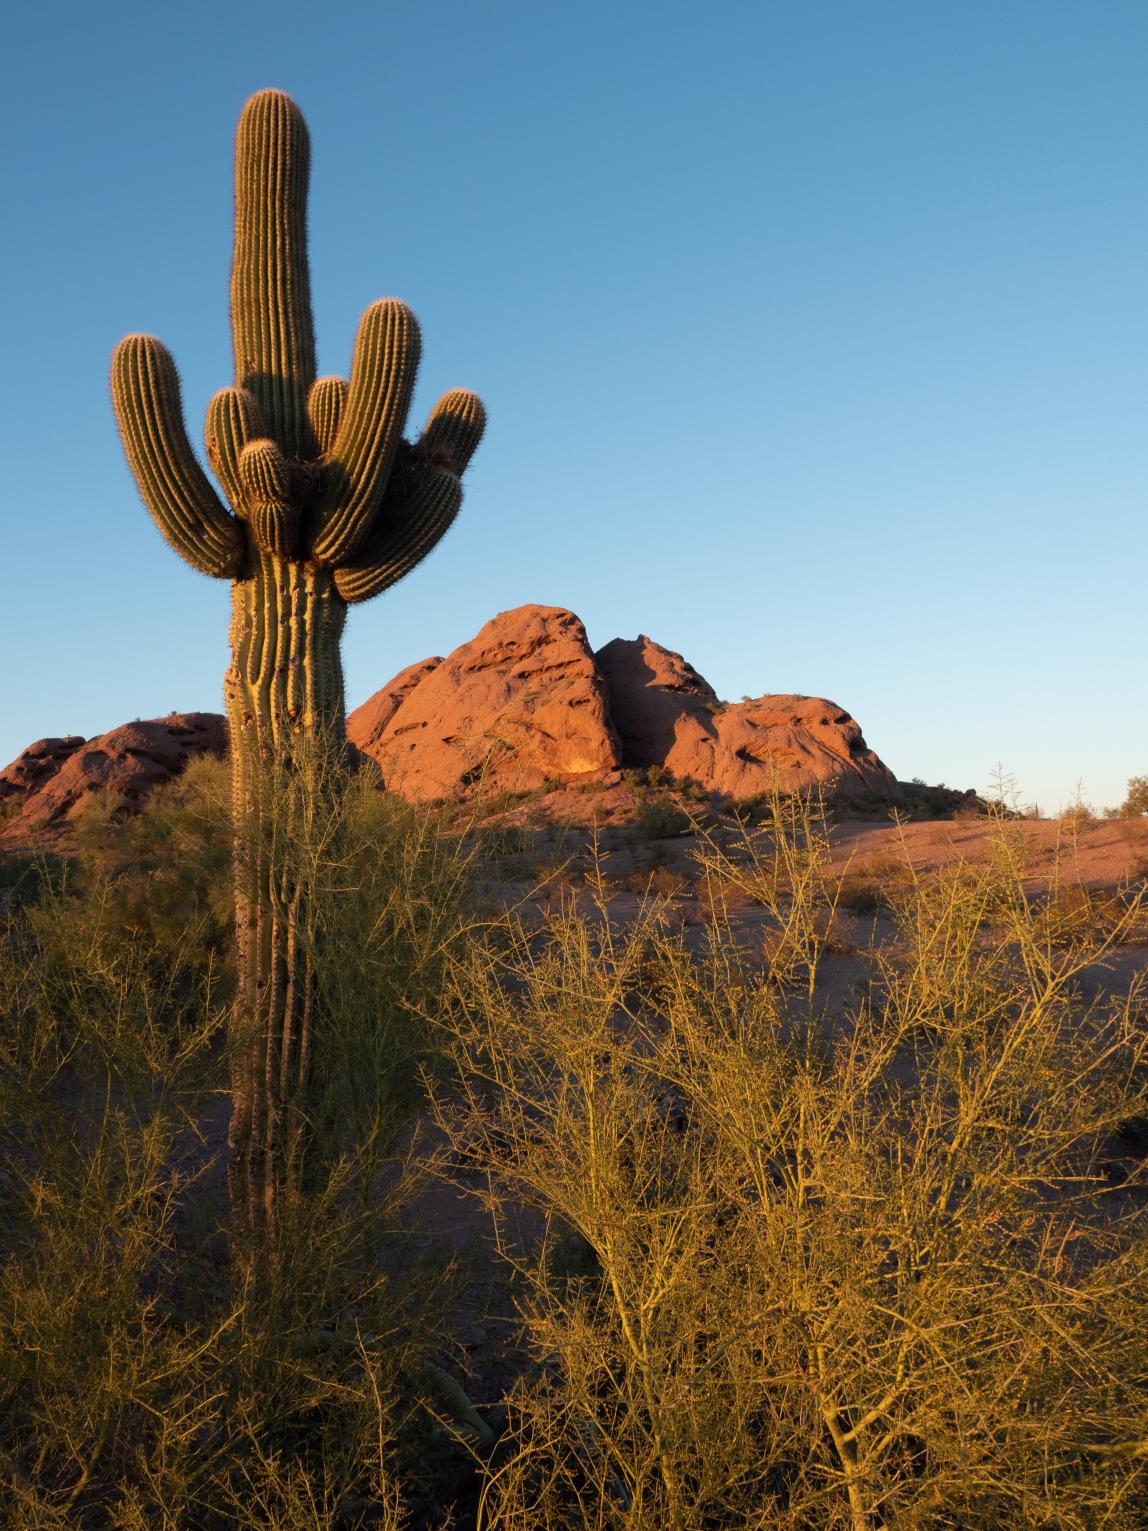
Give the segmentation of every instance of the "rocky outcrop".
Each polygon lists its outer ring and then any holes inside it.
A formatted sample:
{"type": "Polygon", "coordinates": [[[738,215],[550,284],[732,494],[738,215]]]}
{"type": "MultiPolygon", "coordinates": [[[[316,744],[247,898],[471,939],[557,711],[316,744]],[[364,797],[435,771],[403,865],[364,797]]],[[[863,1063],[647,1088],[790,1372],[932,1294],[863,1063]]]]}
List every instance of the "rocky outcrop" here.
{"type": "Polygon", "coordinates": [[[87,742],[82,735],[41,739],[29,746],[0,773],[0,804],[11,804],[10,811],[18,813],[24,802],[58,772],[66,760],[87,742]]]}
{"type": "MultiPolygon", "coordinates": [[[[500,614],[446,658],[432,657],[404,669],[347,718],[348,741],[380,767],[387,786],[412,800],[425,801],[473,792],[530,791],[542,786],[607,778],[620,767],[657,768],[730,798],[746,798],[763,791],[822,788],[844,799],[867,792],[894,803],[904,794],[892,774],[868,746],[850,713],[822,698],[771,694],[727,705],[686,659],[645,636],[614,640],[592,654],[580,619],[563,608],[530,605],[500,614]]],[[[75,736],[37,741],[0,775],[0,799],[7,821],[2,839],[11,844],[38,830],[64,824],[99,790],[108,789],[130,808],[153,786],[176,775],[191,754],[226,749],[224,718],[199,712],[126,725],[87,742],[75,736]]]]}
{"type": "Polygon", "coordinates": [[[631,767],[665,766],[681,735],[705,737],[710,716],[720,703],[712,687],[682,656],[641,635],[632,641],[616,638],[595,653],[595,659],[608,691],[612,719],[621,743],[623,766],[631,767]]]}
{"type": "Polygon", "coordinates": [[[702,718],[684,718],[662,764],[673,776],[693,778],[708,790],[739,799],[775,789],[787,792],[818,788],[845,798],[868,791],[894,802],[900,793],[895,776],[866,744],[859,726],[847,712],[827,699],[790,695],[767,695],[723,708],[702,718]]]}
{"type": "Polygon", "coordinates": [[[893,800],[899,792],[895,777],[866,745],[859,727],[849,714],[829,700],[792,695],[769,695],[737,704],[722,704],[711,686],[682,656],[641,635],[635,640],[613,639],[594,656],[608,688],[613,722],[621,740],[625,767],[660,767],[674,777],[692,779],[709,791],[740,799],[775,788],[784,792],[818,787],[846,797],[867,790],[893,800]]]}
{"type": "Polygon", "coordinates": [[[619,766],[619,744],[610,721],[605,689],[579,618],[562,608],[528,605],[496,616],[472,639],[422,675],[376,733],[371,722],[387,712],[385,693],[391,692],[402,676],[353,714],[347,729],[352,742],[378,763],[388,786],[412,800],[433,800],[478,786],[483,792],[532,790],[546,782],[585,779],[619,766]]]}
{"type": "Polygon", "coordinates": [[[10,845],[43,830],[59,827],[76,816],[97,792],[108,791],[125,807],[132,808],[156,785],[179,774],[190,757],[207,752],[222,755],[226,749],[226,724],[221,714],[191,713],[123,725],[93,739],[44,740],[32,746],[1,774],[6,786],[6,819],[2,839],[10,845]]]}
{"type": "Polygon", "coordinates": [[[893,775],[867,746],[850,714],[828,700],[781,694],[727,706],[687,659],[648,638],[615,639],[591,656],[580,619],[561,608],[527,606],[499,615],[446,660],[430,659],[403,671],[348,718],[348,738],[379,765],[389,787],[416,801],[444,797],[480,785],[483,791],[528,791],[545,783],[607,774],[617,767],[660,767],[674,777],[691,778],[710,791],[739,799],[776,788],[783,791],[820,787],[845,797],[867,790],[895,801],[899,791],[893,775]]]}
{"type": "Polygon", "coordinates": [[[443,662],[442,656],[435,656],[408,666],[358,708],[348,715],[346,723],[348,741],[363,753],[372,758],[387,727],[395,713],[407,697],[422,680],[443,662]]]}

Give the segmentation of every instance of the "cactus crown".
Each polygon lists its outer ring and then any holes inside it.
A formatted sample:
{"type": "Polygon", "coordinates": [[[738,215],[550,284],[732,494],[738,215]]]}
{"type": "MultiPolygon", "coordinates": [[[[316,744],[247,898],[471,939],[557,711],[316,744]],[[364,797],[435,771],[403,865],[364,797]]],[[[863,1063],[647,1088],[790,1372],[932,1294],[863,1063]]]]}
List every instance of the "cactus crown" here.
{"type": "Polygon", "coordinates": [[[481,438],[486,417],[480,399],[465,390],[451,390],[438,401],[414,445],[402,439],[420,352],[419,328],[410,310],[396,299],[371,303],[358,325],[349,380],[316,377],[306,240],[309,135],[301,113],[285,93],[265,89],[248,100],[237,127],[235,165],[235,235],[230,306],[236,382],[215,395],[206,414],[208,460],[231,508],[224,506],[191,449],[183,419],[178,376],[169,351],[153,336],[132,334],[118,344],[112,366],[113,403],[124,448],[144,501],[166,539],[199,571],[220,577],[244,578],[253,568],[255,550],[329,569],[337,591],[348,603],[367,599],[397,581],[429,552],[449,527],[461,503],[460,477],[481,438]]]}

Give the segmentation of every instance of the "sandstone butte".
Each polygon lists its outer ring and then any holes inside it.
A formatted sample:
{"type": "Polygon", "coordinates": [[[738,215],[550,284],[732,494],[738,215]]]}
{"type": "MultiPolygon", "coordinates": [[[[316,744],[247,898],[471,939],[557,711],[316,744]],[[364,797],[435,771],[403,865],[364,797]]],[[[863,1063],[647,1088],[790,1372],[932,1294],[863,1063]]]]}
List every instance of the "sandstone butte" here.
{"type": "MultiPolygon", "coordinates": [[[[821,786],[845,799],[865,791],[894,802],[900,793],[895,777],[865,743],[860,728],[847,712],[826,699],[780,694],[727,705],[684,657],[646,638],[615,639],[594,653],[578,616],[563,608],[528,605],[498,615],[452,654],[409,665],[347,718],[348,737],[358,750],[378,764],[387,787],[416,802],[466,793],[526,792],[548,785],[615,779],[622,768],[655,766],[713,792],[741,799],[777,785],[783,792],[821,786]]],[[[6,819],[0,841],[12,845],[73,820],[96,791],[108,790],[129,808],[155,785],[177,774],[192,754],[226,749],[225,721],[218,714],[192,713],[123,725],[89,741],[75,736],[37,741],[0,774],[0,804],[6,819]]]]}
{"type": "Polygon", "coordinates": [[[847,796],[866,790],[892,800],[899,794],[895,777],[867,746],[857,723],[846,711],[827,699],[788,694],[766,695],[736,704],[722,704],[709,684],[683,657],[642,635],[634,640],[615,639],[597,652],[596,660],[609,692],[615,725],[622,741],[624,766],[660,766],[673,777],[690,779],[713,792],[741,799],[775,786],[784,793],[818,787],[847,796]]]}
{"type": "Polygon", "coordinates": [[[732,705],[722,704],[708,682],[681,656],[646,638],[615,640],[593,653],[579,618],[559,607],[525,606],[496,616],[470,641],[447,658],[408,668],[348,717],[348,736],[379,765],[389,787],[415,800],[433,799],[480,784],[484,791],[525,791],[543,784],[584,781],[622,768],[659,766],[675,777],[692,779],[707,790],[743,798],[776,785],[784,792],[819,786],[846,796],[867,790],[892,800],[899,794],[895,777],[866,745],[856,721],[836,704],[822,699],[778,694],[732,705]]]}

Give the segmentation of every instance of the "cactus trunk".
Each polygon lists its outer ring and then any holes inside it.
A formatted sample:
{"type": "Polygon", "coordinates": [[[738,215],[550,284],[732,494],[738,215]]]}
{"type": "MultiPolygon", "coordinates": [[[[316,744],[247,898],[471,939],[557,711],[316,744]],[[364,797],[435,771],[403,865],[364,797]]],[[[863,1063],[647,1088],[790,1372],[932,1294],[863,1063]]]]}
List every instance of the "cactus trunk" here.
{"type": "Polygon", "coordinates": [[[124,449],[145,503],[164,537],[196,570],[234,581],[227,705],[232,749],[238,986],[234,1024],[231,1185],[236,1208],[248,1230],[273,1245],[282,1190],[297,1183],[321,1038],[316,960],[313,850],[338,793],[345,755],[345,720],[339,644],[347,607],[387,589],[433,550],[462,503],[459,479],[484,431],[485,411],[473,393],[453,389],[440,399],[416,442],[402,438],[420,351],[419,329],[407,306],[391,298],[370,304],[359,323],[349,379],[316,377],[306,246],[306,199],[310,149],[303,116],[284,93],[267,89],[250,98],[241,116],[236,141],[235,240],[230,284],[235,383],[214,395],[207,412],[207,456],[231,509],[221,501],[191,449],[184,425],[177,372],[168,351],[151,335],[130,335],[116,348],[112,370],[113,402],[124,449]]]}
{"type": "Polygon", "coordinates": [[[339,644],[347,607],[334,591],[331,573],[262,553],[250,577],[232,585],[231,664],[224,683],[231,751],[236,917],[237,1003],[232,1053],[231,1190],[233,1205],[255,1240],[274,1248],[281,1191],[295,1185],[305,1136],[307,1094],[316,1019],[314,890],[307,865],[297,855],[313,826],[301,821],[304,814],[323,816],[343,768],[345,748],[343,688],[339,644]]]}

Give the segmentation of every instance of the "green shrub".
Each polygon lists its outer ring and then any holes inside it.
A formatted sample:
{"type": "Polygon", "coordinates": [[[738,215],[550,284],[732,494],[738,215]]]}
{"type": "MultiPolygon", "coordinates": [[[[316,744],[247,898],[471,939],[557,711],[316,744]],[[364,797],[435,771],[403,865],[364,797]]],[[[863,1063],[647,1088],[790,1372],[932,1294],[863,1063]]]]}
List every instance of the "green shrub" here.
{"type": "Polygon", "coordinates": [[[161,961],[185,950],[188,930],[197,930],[204,955],[217,963],[228,956],[234,913],[231,877],[230,780],[226,761],[208,754],[191,759],[180,776],[153,789],[136,814],[126,814],[114,799],[96,796],[73,824],[73,882],[77,892],[106,886],[107,896],[100,899],[106,916],[106,934],[110,946],[122,938],[141,938],[161,961]]]}
{"type": "Polygon", "coordinates": [[[496,1215],[534,1207],[549,1230],[537,1251],[514,1254],[522,1322],[537,1364],[514,1392],[507,1455],[485,1485],[483,1527],[864,1528],[1141,1527],[1146,1515],[1144,1378],[1148,1369],[1145,1166],[1127,1132],[1148,1104],[1143,984],[1106,1004],[1081,1001],[1077,981],[1097,947],[1052,947],[1025,890],[1005,824],[992,865],[903,880],[893,899],[898,940],[872,953],[873,979],[833,1015],[788,977],[815,964],[832,890],[820,827],[777,806],[771,833],[727,865],[771,900],[781,943],[764,969],[732,939],[719,914],[700,957],[665,929],[653,904],[631,929],[561,908],[538,933],[508,918],[486,944],[465,949],[451,984],[459,1079],[438,1110],[444,1131],[494,1185],[496,1215]]]}
{"type": "Polygon", "coordinates": [[[0,1157],[0,1260],[0,1526],[28,1528],[171,1528],[175,1531],[400,1524],[397,1472],[418,1478],[428,1441],[425,1358],[438,1348],[445,1270],[421,1256],[403,1210],[415,1184],[396,1139],[419,1099],[418,1080],[432,1062],[445,961],[469,919],[468,864],[435,823],[356,779],[344,796],[334,838],[310,848],[320,866],[312,937],[323,949],[323,1071],[317,1082],[309,1162],[283,1218],[274,1263],[251,1285],[228,1228],[222,1102],[228,1088],[228,987],[217,959],[209,887],[216,828],[197,827],[210,771],[151,803],[138,820],[88,825],[81,864],[30,901],[10,904],[0,944],[0,1157]],[[162,826],[184,855],[162,858],[162,826]],[[177,925],[175,889],[187,889],[184,925],[177,925]],[[147,912],[146,890],[159,891],[162,915],[147,912]]]}
{"type": "Polygon", "coordinates": [[[777,796],[774,792],[762,791],[743,798],[732,800],[729,806],[729,812],[738,824],[747,827],[756,827],[770,823],[777,796]]]}
{"type": "Polygon", "coordinates": [[[1139,817],[1148,815],[1148,776],[1141,776],[1128,779],[1126,798],[1119,808],[1105,811],[1108,817],[1139,817]]]}
{"type": "Polygon", "coordinates": [[[707,801],[710,795],[695,779],[688,777],[677,777],[663,766],[655,764],[644,768],[626,768],[621,772],[623,780],[639,801],[661,801],[671,792],[695,802],[707,801]]]}
{"type": "Polygon", "coordinates": [[[695,826],[688,813],[670,799],[666,797],[639,803],[632,827],[632,833],[635,839],[644,840],[672,838],[691,833],[695,826]]]}

